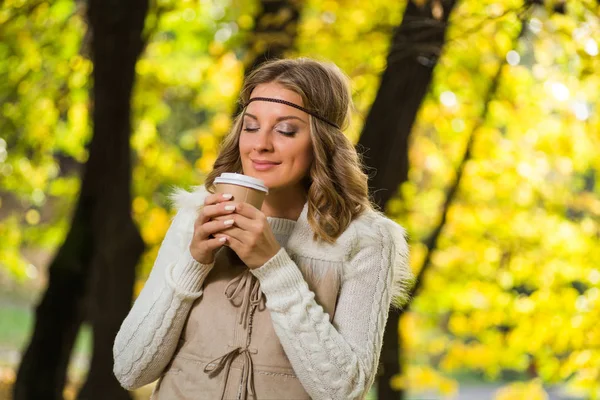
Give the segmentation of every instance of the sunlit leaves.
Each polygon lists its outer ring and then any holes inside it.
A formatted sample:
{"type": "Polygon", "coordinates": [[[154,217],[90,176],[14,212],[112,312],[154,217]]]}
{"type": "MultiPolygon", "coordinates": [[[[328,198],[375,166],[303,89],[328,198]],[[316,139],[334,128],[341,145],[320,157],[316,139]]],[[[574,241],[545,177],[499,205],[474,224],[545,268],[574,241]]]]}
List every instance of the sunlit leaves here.
{"type": "Polygon", "coordinates": [[[411,390],[418,391],[426,391],[431,392],[433,390],[437,391],[442,398],[453,398],[458,390],[458,386],[456,382],[442,375],[433,369],[425,365],[412,367],[404,378],[394,378],[391,383],[392,387],[398,390],[411,388],[411,390]]]}
{"type": "Polygon", "coordinates": [[[61,172],[60,163],[55,157],[59,156],[73,166],[86,160],[87,154],[84,146],[90,135],[88,93],[91,64],[86,55],[81,55],[83,38],[86,30],[81,8],[71,1],[63,0],[54,2],[36,1],[3,1],[0,11],[0,135],[5,153],[0,159],[0,195],[13,200],[11,210],[17,218],[7,218],[2,221],[3,229],[14,233],[11,240],[2,240],[0,244],[0,267],[18,277],[32,277],[27,271],[35,268],[24,258],[14,255],[33,247],[53,250],[60,242],[65,232],[65,207],[69,208],[80,183],[68,177],[74,172],[70,167],[61,172]]]}
{"type": "Polygon", "coordinates": [[[333,61],[345,71],[351,79],[357,113],[354,117],[354,122],[346,134],[357,143],[364,118],[376,94],[380,75],[385,68],[387,53],[393,28],[399,24],[406,3],[381,0],[365,2],[349,0],[339,1],[307,1],[304,6],[302,22],[299,27],[299,35],[296,46],[298,51],[291,55],[304,55],[333,61]]]}
{"type": "MultiPolygon", "coordinates": [[[[527,19],[523,36],[517,41],[523,9],[523,1],[460,1],[451,18],[448,40],[411,137],[409,181],[387,205],[387,212],[409,229],[411,241],[411,264],[418,273],[427,252],[423,241],[439,221],[441,207],[470,137],[474,136],[473,152],[425,278],[423,289],[400,326],[410,365],[405,376],[395,379],[395,386],[434,390],[450,398],[457,388],[450,376],[466,371],[489,379],[504,378],[508,372],[523,379],[541,378],[498,391],[497,398],[545,398],[541,384],[570,381],[589,395],[598,389],[600,332],[596,322],[600,309],[600,174],[600,107],[599,6],[595,0],[569,1],[564,15],[555,13],[551,7],[536,6],[527,19]],[[501,66],[500,82],[483,116],[483,100],[501,66]]],[[[0,211],[10,203],[14,212],[0,222],[0,260],[2,271],[25,281],[34,271],[22,251],[34,246],[53,251],[64,236],[79,186],[79,174],[87,156],[92,105],[88,96],[93,65],[89,59],[83,3],[69,0],[42,2],[5,0],[0,9],[0,211]]],[[[145,28],[146,47],[136,67],[131,145],[134,152],[132,212],[149,250],[143,256],[137,294],[153,261],[173,213],[167,199],[174,186],[200,185],[214,163],[222,137],[227,133],[244,72],[243,65],[256,49],[245,48],[258,11],[258,1],[159,1],[154,2],[145,28]]],[[[347,135],[356,142],[384,69],[392,29],[399,24],[406,2],[338,0],[316,1],[304,1],[295,49],[289,54],[333,60],[350,76],[357,110],[347,135]]]]}
{"type": "Polygon", "coordinates": [[[137,155],[133,173],[133,188],[136,199],[134,216],[150,249],[143,259],[141,279],[145,277],[152,265],[153,257],[169,224],[170,206],[167,196],[175,186],[199,185],[212,168],[221,138],[227,133],[231,125],[231,118],[244,74],[242,59],[244,54],[243,39],[247,31],[252,28],[257,3],[247,1],[230,8],[224,2],[209,2],[182,1],[178,2],[160,2],[147,20],[148,44],[136,66],[137,78],[133,99],[133,132],[131,144],[137,155]],[[143,207],[140,199],[144,199],[143,207]]]}
{"type": "Polygon", "coordinates": [[[513,400],[520,399],[543,400],[547,400],[549,397],[543,387],[541,379],[537,379],[529,382],[520,382],[509,385],[505,388],[498,390],[495,397],[496,400],[513,400]]]}
{"type": "MultiPolygon", "coordinates": [[[[589,29],[598,23],[597,17],[576,4],[568,15],[557,15],[536,7],[522,39],[516,43],[519,4],[502,4],[503,10],[492,10],[493,4],[463,2],[454,17],[446,50],[437,69],[431,93],[421,108],[412,140],[410,181],[400,189],[405,201],[391,200],[387,211],[399,216],[415,238],[425,238],[439,220],[439,210],[470,135],[474,135],[473,157],[467,164],[457,200],[451,205],[440,243],[432,258],[432,268],[425,276],[425,288],[413,304],[415,326],[411,330],[403,329],[403,335],[419,337],[408,341],[414,363],[423,363],[423,353],[446,374],[469,370],[494,380],[508,371],[520,372],[522,378],[538,376],[543,380],[497,393],[498,398],[544,398],[541,382],[551,383],[572,379],[591,393],[598,388],[594,378],[600,371],[589,351],[598,339],[595,318],[600,279],[598,271],[600,226],[598,215],[598,99],[599,81],[580,66],[597,64],[598,59],[585,52],[585,44],[593,54],[598,31],[589,29]],[[500,82],[484,116],[482,100],[502,63],[500,82]],[[470,27],[479,25],[473,16],[482,10],[493,11],[499,19],[486,19],[480,30],[472,31],[470,27]],[[430,349],[427,342],[432,335],[446,337],[444,351],[430,349]],[[511,51],[518,53],[518,62],[508,64],[506,55],[511,51]],[[481,127],[472,130],[483,116],[481,127]],[[573,354],[584,354],[578,360],[573,354]]],[[[419,245],[413,250],[415,271],[421,268],[423,248],[419,245]]]]}

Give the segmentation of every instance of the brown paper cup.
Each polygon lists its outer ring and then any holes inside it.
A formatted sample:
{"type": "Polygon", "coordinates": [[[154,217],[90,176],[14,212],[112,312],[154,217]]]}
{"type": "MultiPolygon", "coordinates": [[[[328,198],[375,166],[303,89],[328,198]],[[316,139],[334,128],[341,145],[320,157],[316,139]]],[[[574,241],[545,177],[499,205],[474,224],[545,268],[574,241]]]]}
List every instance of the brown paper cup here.
{"type": "MultiPolygon", "coordinates": [[[[259,210],[261,209],[263,202],[268,191],[262,180],[236,173],[224,173],[215,179],[215,193],[223,194],[228,193],[233,195],[232,201],[237,202],[244,202],[250,204],[259,210]]],[[[215,218],[217,220],[223,220],[229,218],[227,215],[215,218]]]]}
{"type": "Polygon", "coordinates": [[[232,184],[220,183],[215,185],[215,192],[222,194],[228,193],[233,195],[232,201],[249,203],[259,210],[261,209],[266,193],[262,191],[250,188],[232,184]]]}

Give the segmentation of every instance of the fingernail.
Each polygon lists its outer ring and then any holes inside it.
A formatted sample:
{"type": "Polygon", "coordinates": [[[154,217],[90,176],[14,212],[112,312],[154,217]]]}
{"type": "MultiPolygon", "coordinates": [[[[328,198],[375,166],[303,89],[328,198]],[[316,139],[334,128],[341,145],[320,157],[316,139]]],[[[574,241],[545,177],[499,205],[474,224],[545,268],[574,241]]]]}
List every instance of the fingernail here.
{"type": "Polygon", "coordinates": [[[219,239],[220,242],[225,242],[227,238],[226,237],[222,237],[220,238],[219,239]]]}
{"type": "Polygon", "coordinates": [[[228,211],[232,211],[235,210],[235,206],[231,205],[227,205],[229,206],[225,206],[224,209],[224,210],[228,211]]]}
{"type": "Polygon", "coordinates": [[[224,225],[230,226],[228,225],[233,225],[234,221],[233,219],[228,219],[230,220],[226,220],[224,221],[224,225]]]}
{"type": "Polygon", "coordinates": [[[234,196],[231,194],[222,194],[222,197],[225,199],[230,199],[234,196]]]}

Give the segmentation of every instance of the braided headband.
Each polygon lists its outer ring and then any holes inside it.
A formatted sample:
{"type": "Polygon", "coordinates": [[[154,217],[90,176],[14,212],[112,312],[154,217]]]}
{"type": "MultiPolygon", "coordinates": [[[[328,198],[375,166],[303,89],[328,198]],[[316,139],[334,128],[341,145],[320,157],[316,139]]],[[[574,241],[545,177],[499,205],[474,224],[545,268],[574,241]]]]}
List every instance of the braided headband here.
{"type": "Polygon", "coordinates": [[[263,97],[254,97],[249,100],[243,107],[244,108],[248,106],[248,104],[254,101],[265,101],[279,103],[287,105],[295,108],[305,112],[338,129],[341,129],[338,125],[328,120],[314,112],[307,109],[291,102],[279,99],[263,97]]]}

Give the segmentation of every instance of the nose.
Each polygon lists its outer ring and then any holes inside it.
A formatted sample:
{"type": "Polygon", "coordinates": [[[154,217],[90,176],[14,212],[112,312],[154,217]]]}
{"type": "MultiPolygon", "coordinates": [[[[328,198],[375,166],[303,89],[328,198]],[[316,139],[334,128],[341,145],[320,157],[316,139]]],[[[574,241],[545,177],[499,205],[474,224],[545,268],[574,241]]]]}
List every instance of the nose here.
{"type": "Polygon", "coordinates": [[[253,149],[257,152],[272,151],[273,147],[271,137],[271,133],[266,129],[261,129],[253,135],[254,142],[253,143],[253,149]]]}

